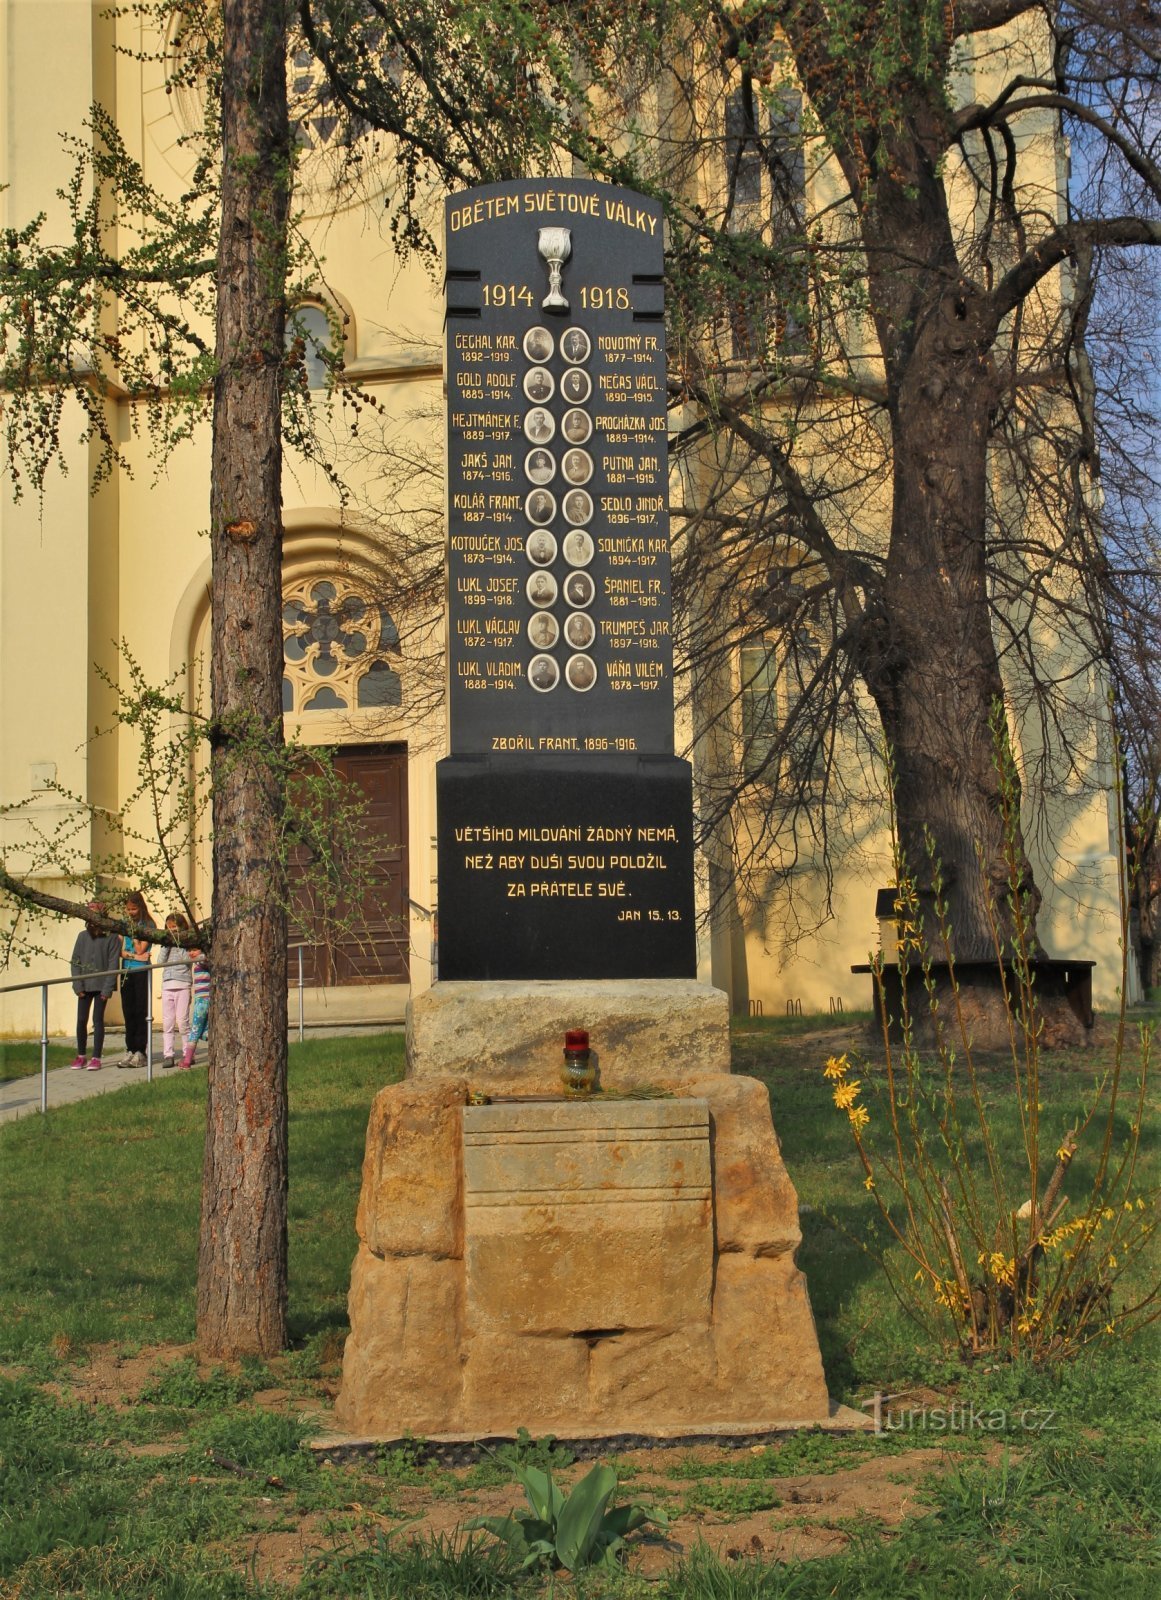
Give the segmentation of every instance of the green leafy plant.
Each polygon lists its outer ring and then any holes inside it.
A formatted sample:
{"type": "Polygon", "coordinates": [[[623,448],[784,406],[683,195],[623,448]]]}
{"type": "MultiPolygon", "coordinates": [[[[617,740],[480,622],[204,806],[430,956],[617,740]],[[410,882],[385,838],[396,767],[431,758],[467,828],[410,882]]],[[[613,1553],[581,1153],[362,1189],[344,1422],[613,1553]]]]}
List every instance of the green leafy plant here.
{"type": "MultiPolygon", "coordinates": [[[[1037,986],[1039,951],[1018,834],[1019,786],[1000,708],[992,715],[1008,879],[1000,891],[988,882],[981,855],[981,893],[987,905],[1008,1038],[1009,1093],[1019,1113],[1019,1141],[1005,1145],[987,1095],[987,1065],[973,1041],[974,1022],[960,987],[945,875],[930,834],[921,885],[895,843],[898,1001],[889,1001],[884,957],[871,962],[880,994],[883,1066],[833,1054],[823,1068],[836,1109],[846,1115],[869,1193],[895,1250],[871,1249],[903,1306],[921,1323],[952,1334],[963,1356],[1026,1354],[1035,1362],[1072,1357],[1095,1340],[1130,1336],[1161,1314],[1161,1288],[1147,1265],[1157,1227],[1155,1199],[1140,1162],[1152,1046],[1152,1028],[1140,1028],[1136,1053],[1130,1051],[1123,998],[1111,1061],[1070,1115],[1071,1126],[1044,1127],[1041,1116],[1046,1006],[1037,986]],[[948,973],[947,988],[939,989],[936,969],[948,973]]],[[[1130,948],[1122,906],[1122,950],[1130,948]]]]}
{"type": "Polygon", "coordinates": [[[514,1473],[527,1495],[531,1516],[481,1517],[468,1524],[469,1530],[485,1530],[501,1540],[523,1569],[564,1567],[571,1571],[586,1567],[616,1568],[628,1534],[650,1523],[664,1530],[669,1522],[664,1511],[634,1502],[608,1509],[608,1503],[618,1483],[614,1470],[599,1463],[566,1496],[548,1473],[532,1466],[515,1465],[514,1473]]]}

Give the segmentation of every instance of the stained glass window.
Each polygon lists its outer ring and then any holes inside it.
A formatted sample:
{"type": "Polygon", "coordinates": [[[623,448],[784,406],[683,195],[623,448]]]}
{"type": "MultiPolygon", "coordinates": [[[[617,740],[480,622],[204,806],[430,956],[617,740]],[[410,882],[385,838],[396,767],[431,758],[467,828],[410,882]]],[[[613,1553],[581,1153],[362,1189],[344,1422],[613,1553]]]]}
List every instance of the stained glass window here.
{"type": "Polygon", "coordinates": [[[285,712],[398,707],[402,704],[402,681],[398,670],[383,657],[400,655],[399,629],[389,611],[341,578],[313,578],[299,581],[285,590],[283,610],[284,663],[283,706],[285,712]]]}

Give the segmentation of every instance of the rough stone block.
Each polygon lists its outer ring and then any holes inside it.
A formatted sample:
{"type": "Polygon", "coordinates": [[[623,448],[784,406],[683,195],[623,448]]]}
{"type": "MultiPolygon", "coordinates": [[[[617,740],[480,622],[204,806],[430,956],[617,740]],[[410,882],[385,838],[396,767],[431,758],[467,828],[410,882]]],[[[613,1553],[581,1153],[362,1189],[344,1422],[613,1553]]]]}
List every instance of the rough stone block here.
{"type": "Polygon", "coordinates": [[[469,1314],[476,1328],[515,1333],[567,1333],[673,1325],[708,1316],[713,1264],[708,1114],[704,1100],[538,1102],[465,1108],[465,1262],[469,1314]]]}
{"type": "Polygon", "coordinates": [[[463,1376],[458,1333],[463,1321],[462,1262],[417,1256],[380,1258],[361,1245],[353,1269],[348,1303],[352,1333],[345,1347],[342,1390],[336,1403],[336,1420],[353,1432],[398,1435],[406,1431],[435,1432],[447,1429],[461,1412],[463,1376]]]}
{"type": "Polygon", "coordinates": [[[768,1091],[759,1080],[743,1077],[714,1077],[689,1085],[689,1091],[705,1098],[710,1107],[714,1179],[715,1236],[718,1252],[775,1255],[795,1250],[801,1241],[796,1194],[786,1169],[772,1121],[768,1091]]]}
{"type": "Polygon", "coordinates": [[[449,1431],[513,1434],[521,1425],[533,1433],[549,1431],[559,1434],[568,1425],[587,1427],[593,1419],[588,1389],[588,1350],[583,1340],[572,1337],[525,1337],[483,1331],[464,1340],[463,1412],[447,1425],[449,1431]]]}
{"type": "Polygon", "coordinates": [[[691,980],[564,981],[561,982],[441,982],[409,1002],[407,1026],[407,1071],[409,1079],[444,1073],[462,1074],[485,1089],[502,1082],[522,1093],[558,1093],[564,1033],[569,1028],[588,1028],[605,1088],[628,1088],[695,1075],[729,1072],[728,998],[723,992],[691,980]]]}
{"type": "Polygon", "coordinates": [[[589,1395],[595,1417],[614,1418],[618,1429],[671,1427],[715,1416],[720,1408],[713,1393],[714,1350],[711,1329],[703,1325],[631,1332],[592,1342],[589,1349],[589,1395]]]}
{"type": "Polygon", "coordinates": [[[462,1081],[444,1079],[421,1083],[407,1082],[385,1088],[374,1098],[368,1128],[356,1230],[375,1255],[461,1257],[463,1238],[461,1109],[467,1095],[462,1081]]]}
{"type": "Polygon", "coordinates": [[[721,1420],[760,1420],[800,1422],[827,1418],[828,1399],[815,1326],[804,1279],[789,1252],[775,1257],[756,1258],[736,1253],[718,1256],[713,1309],[716,1384],[721,1396],[721,1420]]]}

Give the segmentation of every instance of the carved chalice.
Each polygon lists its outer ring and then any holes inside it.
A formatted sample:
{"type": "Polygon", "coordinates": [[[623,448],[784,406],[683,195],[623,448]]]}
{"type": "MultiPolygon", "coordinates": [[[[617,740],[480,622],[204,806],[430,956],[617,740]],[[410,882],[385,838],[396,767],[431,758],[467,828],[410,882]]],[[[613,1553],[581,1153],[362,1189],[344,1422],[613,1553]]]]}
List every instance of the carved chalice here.
{"type": "Polygon", "coordinates": [[[538,230],[538,251],[549,267],[549,290],[542,302],[542,308],[568,311],[569,303],[561,290],[563,264],[569,259],[571,252],[571,231],[563,227],[549,227],[538,230]]]}

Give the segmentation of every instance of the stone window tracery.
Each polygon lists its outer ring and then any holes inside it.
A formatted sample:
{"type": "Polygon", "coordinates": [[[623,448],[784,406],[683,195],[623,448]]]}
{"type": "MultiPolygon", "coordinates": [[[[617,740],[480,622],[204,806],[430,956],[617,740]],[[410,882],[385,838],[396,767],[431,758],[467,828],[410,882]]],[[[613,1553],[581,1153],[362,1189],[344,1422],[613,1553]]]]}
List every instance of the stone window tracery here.
{"type": "Polygon", "coordinates": [[[283,708],[285,713],[387,708],[402,705],[402,683],[397,667],[400,645],[397,626],[387,609],[342,577],[322,578],[316,575],[284,589],[283,620],[284,653],[283,708]]]}

